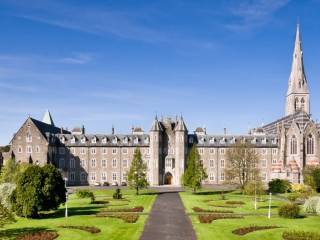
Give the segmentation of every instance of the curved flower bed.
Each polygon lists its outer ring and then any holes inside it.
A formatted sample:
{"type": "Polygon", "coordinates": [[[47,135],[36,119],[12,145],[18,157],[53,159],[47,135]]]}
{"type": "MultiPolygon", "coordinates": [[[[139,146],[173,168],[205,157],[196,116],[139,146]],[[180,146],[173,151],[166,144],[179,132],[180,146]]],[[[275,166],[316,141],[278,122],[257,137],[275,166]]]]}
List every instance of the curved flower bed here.
{"type": "Polygon", "coordinates": [[[200,223],[210,223],[215,220],[224,219],[239,219],[244,218],[243,216],[232,214],[199,214],[198,216],[200,223]]]}
{"type": "Polygon", "coordinates": [[[20,236],[15,239],[19,240],[51,240],[56,239],[59,235],[54,231],[38,231],[40,232],[36,232],[30,233],[20,236]]]}
{"type": "Polygon", "coordinates": [[[87,226],[71,226],[65,225],[67,226],[60,226],[61,228],[76,229],[88,232],[94,234],[101,232],[101,230],[99,228],[87,226]]]}
{"type": "Polygon", "coordinates": [[[217,213],[235,213],[231,210],[215,210],[203,209],[199,207],[194,207],[192,208],[194,212],[202,212],[217,213]]]}
{"type": "Polygon", "coordinates": [[[236,229],[232,231],[233,234],[240,235],[242,236],[255,231],[271,229],[280,228],[279,226],[251,226],[249,227],[245,227],[236,229]]]}

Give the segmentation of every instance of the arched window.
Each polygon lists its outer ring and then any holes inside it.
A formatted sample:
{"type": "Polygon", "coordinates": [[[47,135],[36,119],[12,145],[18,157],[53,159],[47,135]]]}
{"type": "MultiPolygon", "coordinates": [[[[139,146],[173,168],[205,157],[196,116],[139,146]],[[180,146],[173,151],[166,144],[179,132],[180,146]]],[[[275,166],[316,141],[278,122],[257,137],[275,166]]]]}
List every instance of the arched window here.
{"type": "Polygon", "coordinates": [[[309,135],[307,138],[307,154],[314,154],[314,139],[312,135],[309,135]]]}
{"type": "Polygon", "coordinates": [[[299,101],[298,98],[295,98],[294,107],[295,111],[298,110],[298,105],[299,101]]]}
{"type": "Polygon", "coordinates": [[[301,110],[304,110],[305,102],[304,98],[301,98],[301,102],[300,100],[301,104],[301,110]]]}
{"type": "Polygon", "coordinates": [[[292,136],[291,140],[290,141],[290,154],[297,154],[297,140],[295,136],[292,136]]]}

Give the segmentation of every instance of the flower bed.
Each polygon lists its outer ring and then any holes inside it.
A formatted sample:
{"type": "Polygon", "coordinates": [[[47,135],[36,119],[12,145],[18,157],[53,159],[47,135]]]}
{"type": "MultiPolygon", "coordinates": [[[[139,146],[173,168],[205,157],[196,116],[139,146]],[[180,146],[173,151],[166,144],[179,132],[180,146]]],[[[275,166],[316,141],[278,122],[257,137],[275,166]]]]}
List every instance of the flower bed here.
{"type": "Polygon", "coordinates": [[[101,211],[102,213],[105,212],[143,212],[144,208],[143,206],[137,206],[133,208],[123,208],[109,209],[105,209],[101,211]]]}
{"type": "Polygon", "coordinates": [[[232,231],[233,234],[240,235],[245,235],[252,232],[261,230],[265,230],[270,229],[279,228],[279,226],[251,226],[249,227],[245,227],[236,229],[232,231]]]}
{"type": "Polygon", "coordinates": [[[115,218],[122,219],[124,222],[129,223],[134,223],[138,221],[139,215],[136,213],[103,213],[105,214],[100,213],[97,217],[104,217],[115,218]]]}
{"type": "Polygon", "coordinates": [[[221,204],[209,204],[209,206],[217,207],[222,208],[237,208],[238,206],[237,205],[233,205],[221,204]]]}
{"type": "Polygon", "coordinates": [[[35,232],[26,234],[18,237],[15,239],[20,240],[52,240],[57,238],[58,236],[57,232],[53,231],[38,231],[40,232],[35,232]]]}
{"type": "Polygon", "coordinates": [[[239,219],[243,218],[243,216],[232,214],[199,214],[198,216],[200,223],[210,223],[215,220],[222,219],[239,219]]]}
{"type": "Polygon", "coordinates": [[[246,204],[242,201],[227,201],[224,203],[231,205],[243,205],[246,204]]]}
{"type": "Polygon", "coordinates": [[[314,232],[296,231],[285,231],[282,236],[283,239],[286,240],[320,240],[320,234],[314,232]]]}
{"type": "Polygon", "coordinates": [[[231,210],[215,210],[203,209],[199,207],[194,207],[192,208],[194,212],[208,212],[212,213],[210,212],[215,213],[235,213],[231,210]]]}
{"type": "Polygon", "coordinates": [[[65,225],[67,226],[60,226],[61,228],[76,229],[81,230],[94,234],[101,232],[101,230],[99,228],[87,226],[71,226],[65,225]]]}

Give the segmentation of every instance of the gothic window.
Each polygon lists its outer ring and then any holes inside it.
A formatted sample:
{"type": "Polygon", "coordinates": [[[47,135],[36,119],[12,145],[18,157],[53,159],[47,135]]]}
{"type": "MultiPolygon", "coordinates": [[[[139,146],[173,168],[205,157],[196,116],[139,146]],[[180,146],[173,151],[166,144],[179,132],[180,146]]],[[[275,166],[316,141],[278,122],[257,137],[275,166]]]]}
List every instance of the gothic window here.
{"type": "Polygon", "coordinates": [[[297,154],[297,140],[295,136],[292,136],[291,140],[290,141],[290,154],[297,154]]]}
{"type": "Polygon", "coordinates": [[[299,102],[298,98],[296,98],[294,104],[294,109],[297,110],[298,110],[298,102],[299,102]]]}
{"type": "Polygon", "coordinates": [[[107,167],[107,160],[103,159],[101,163],[102,167],[105,168],[107,167]]]}
{"type": "Polygon", "coordinates": [[[210,168],[214,168],[214,161],[215,160],[211,159],[209,161],[209,166],[210,168]]]}
{"type": "Polygon", "coordinates": [[[32,142],[32,136],[29,132],[26,137],[26,142],[32,143],[30,142],[32,142]]]}
{"type": "Polygon", "coordinates": [[[313,135],[309,135],[307,139],[307,154],[314,154],[314,140],[312,136],[313,135]]]}
{"type": "Polygon", "coordinates": [[[221,168],[224,168],[225,166],[225,161],[226,160],[222,159],[221,158],[220,163],[221,168]]]}
{"type": "Polygon", "coordinates": [[[214,173],[210,172],[209,175],[209,179],[210,181],[214,181],[214,173]]]}
{"type": "Polygon", "coordinates": [[[91,167],[94,168],[96,167],[96,159],[92,159],[91,162],[91,167]]]}
{"type": "Polygon", "coordinates": [[[305,101],[304,98],[301,98],[301,102],[300,100],[301,104],[301,109],[303,110],[305,105],[305,101]]]}
{"type": "Polygon", "coordinates": [[[96,148],[91,148],[91,154],[94,154],[92,155],[96,154],[96,148]]]}
{"type": "Polygon", "coordinates": [[[117,159],[113,159],[112,162],[112,168],[117,168],[117,159]]]}
{"type": "Polygon", "coordinates": [[[81,172],[80,177],[80,181],[82,181],[82,182],[86,181],[87,177],[87,176],[85,172],[81,172]]]}
{"type": "Polygon", "coordinates": [[[75,160],[76,159],[72,158],[70,160],[70,169],[74,169],[75,167],[75,160]]]}
{"type": "Polygon", "coordinates": [[[106,172],[102,172],[101,175],[101,179],[102,181],[106,181],[107,179],[107,173],[106,172]]]}
{"type": "Polygon", "coordinates": [[[165,163],[165,167],[167,168],[171,168],[172,166],[172,159],[170,158],[166,158],[165,163]]]}

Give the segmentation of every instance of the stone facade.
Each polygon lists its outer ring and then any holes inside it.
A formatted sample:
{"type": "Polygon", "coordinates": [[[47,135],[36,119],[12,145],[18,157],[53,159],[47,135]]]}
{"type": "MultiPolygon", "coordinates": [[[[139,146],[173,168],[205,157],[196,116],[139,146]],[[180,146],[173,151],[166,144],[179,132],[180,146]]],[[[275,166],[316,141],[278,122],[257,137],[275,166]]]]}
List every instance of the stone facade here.
{"type": "Polygon", "coordinates": [[[108,182],[112,184],[126,182],[127,174],[136,148],[140,148],[143,158],[148,167],[148,182],[154,186],[166,184],[181,185],[181,176],[185,170],[187,154],[192,145],[196,144],[203,164],[208,174],[208,178],[204,182],[210,184],[222,184],[225,180],[224,170],[226,163],[226,151],[238,142],[246,142],[251,144],[260,157],[259,167],[262,179],[268,181],[274,178],[288,179],[293,182],[302,182],[302,169],[307,165],[320,165],[319,132],[320,126],[310,118],[309,92],[305,75],[302,54],[300,32],[298,26],[294,51],[292,69],[290,76],[286,104],[286,115],[282,118],[264,126],[250,130],[249,134],[243,135],[214,135],[206,133],[206,129],[198,128],[192,133],[189,132],[182,117],[158,119],[156,116],[149,132],[145,133],[141,128],[134,128],[130,134],[115,134],[113,130],[111,134],[86,134],[84,127],[68,131],[55,127],[50,112],[46,111],[43,122],[29,117],[17,132],[12,139],[10,155],[14,156],[16,161],[42,165],[52,163],[59,167],[68,180],[70,185],[82,185],[108,182]]]}

